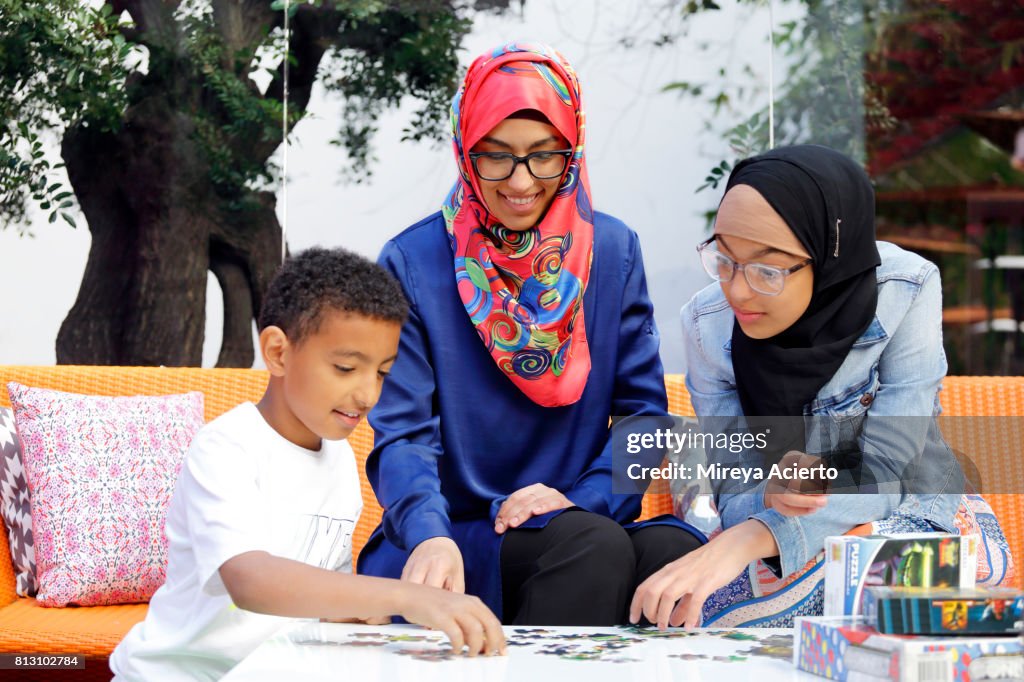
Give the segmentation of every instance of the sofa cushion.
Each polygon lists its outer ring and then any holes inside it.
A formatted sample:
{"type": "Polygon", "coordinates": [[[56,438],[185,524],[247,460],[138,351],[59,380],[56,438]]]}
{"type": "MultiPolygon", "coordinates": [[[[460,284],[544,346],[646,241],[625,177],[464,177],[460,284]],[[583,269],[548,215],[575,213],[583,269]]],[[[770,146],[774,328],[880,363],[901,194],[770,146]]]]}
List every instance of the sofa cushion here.
{"type": "MultiPolygon", "coordinates": [[[[0,653],[71,653],[84,655],[88,658],[106,658],[132,627],[144,619],[149,605],[139,604],[94,607],[86,609],[73,608],[57,609],[43,607],[36,600],[22,598],[0,609],[0,653]]],[[[111,676],[107,668],[107,680],[111,676]]]]}
{"type": "Polygon", "coordinates": [[[23,596],[35,596],[37,587],[35,580],[35,563],[30,512],[29,492],[23,469],[20,441],[16,430],[13,412],[8,408],[0,407],[0,513],[7,528],[9,545],[15,576],[17,594],[23,596]]]}
{"type": "Polygon", "coordinates": [[[96,397],[32,388],[11,381],[8,387],[23,450],[23,461],[30,492],[38,587],[37,600],[43,606],[115,604],[146,601],[166,578],[167,542],[164,530],[166,511],[185,451],[203,422],[203,395],[197,392],[174,396],[96,397]]]}

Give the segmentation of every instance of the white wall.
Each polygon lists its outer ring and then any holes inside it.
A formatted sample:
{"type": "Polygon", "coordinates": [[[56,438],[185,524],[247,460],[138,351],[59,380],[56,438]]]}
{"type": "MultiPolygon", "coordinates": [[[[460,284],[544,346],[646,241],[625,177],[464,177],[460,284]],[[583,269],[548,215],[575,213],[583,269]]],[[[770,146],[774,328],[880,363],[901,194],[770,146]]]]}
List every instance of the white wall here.
{"type": "MultiPolygon", "coordinates": [[[[677,316],[680,306],[707,281],[693,249],[704,233],[702,213],[717,204],[720,192],[693,193],[714,161],[731,156],[721,137],[701,130],[707,106],[660,91],[668,81],[713,81],[720,67],[753,59],[767,76],[767,10],[731,6],[693,21],[687,37],[674,45],[658,49],[622,47],[623,27],[633,35],[653,39],[664,27],[660,18],[647,13],[654,0],[632,2],[564,0],[527,0],[523,9],[500,16],[485,15],[478,19],[461,55],[464,65],[489,46],[509,40],[540,40],[554,45],[570,59],[580,76],[588,119],[588,162],[595,208],[619,217],[640,234],[650,287],[663,340],[662,356],[667,371],[681,371],[681,335],[677,316]],[[707,50],[697,48],[702,41],[720,46],[707,50]]],[[[340,185],[340,170],[347,164],[343,151],[327,142],[335,135],[341,103],[317,91],[312,98],[309,118],[300,123],[288,154],[287,213],[279,203],[292,251],[313,245],[344,246],[374,258],[387,238],[438,207],[455,176],[450,143],[437,146],[398,142],[411,106],[384,117],[377,141],[373,181],[365,185],[340,185]]],[[[75,298],[88,253],[89,235],[81,218],[78,230],[39,219],[31,223],[35,238],[20,238],[13,227],[0,231],[0,275],[6,285],[0,303],[0,364],[53,364],[56,333],[75,298]]],[[[211,276],[204,367],[215,363],[220,341],[221,312],[216,283],[211,276]]],[[[776,12],[776,24],[789,18],[796,9],[787,6],[776,12]]]]}

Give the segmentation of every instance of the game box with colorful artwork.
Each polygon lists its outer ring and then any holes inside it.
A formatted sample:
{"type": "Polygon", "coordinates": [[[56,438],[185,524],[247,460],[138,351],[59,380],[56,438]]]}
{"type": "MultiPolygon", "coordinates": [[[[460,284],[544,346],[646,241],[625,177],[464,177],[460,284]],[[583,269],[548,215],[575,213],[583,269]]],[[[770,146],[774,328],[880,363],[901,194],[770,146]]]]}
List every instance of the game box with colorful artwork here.
{"type": "Polygon", "coordinates": [[[863,617],[800,617],[796,619],[794,638],[794,663],[799,669],[840,682],[865,682],[887,680],[895,682],[973,682],[1024,678],[1024,644],[1019,637],[931,637],[882,634],[869,625],[863,617]]]}
{"type": "Polygon", "coordinates": [[[1024,592],[1010,588],[895,588],[867,587],[864,597],[863,616],[880,632],[890,634],[952,635],[1014,635],[1021,631],[1024,606],[1024,592]]]}
{"type": "Polygon", "coordinates": [[[913,587],[975,587],[979,536],[938,533],[922,533],[885,536],[834,536],[826,538],[824,577],[824,616],[860,615],[861,609],[864,589],[868,586],[913,587]]]}

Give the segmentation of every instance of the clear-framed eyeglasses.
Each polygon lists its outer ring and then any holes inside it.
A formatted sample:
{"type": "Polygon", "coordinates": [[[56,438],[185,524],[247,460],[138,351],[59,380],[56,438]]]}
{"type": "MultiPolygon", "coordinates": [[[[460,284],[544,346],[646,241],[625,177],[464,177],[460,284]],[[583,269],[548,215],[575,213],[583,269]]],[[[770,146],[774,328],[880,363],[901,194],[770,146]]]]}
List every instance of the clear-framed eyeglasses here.
{"type": "Polygon", "coordinates": [[[475,152],[468,155],[478,176],[483,180],[494,181],[504,180],[512,176],[518,164],[523,163],[534,178],[541,180],[558,178],[562,175],[573,153],[571,149],[566,150],[540,151],[521,156],[503,152],[475,152]]]}
{"type": "Polygon", "coordinates": [[[740,264],[716,249],[709,248],[715,240],[713,236],[697,246],[703,268],[712,279],[721,282],[730,282],[737,271],[742,271],[747,283],[751,289],[760,294],[770,296],[777,296],[784,290],[785,278],[811,264],[813,260],[809,258],[788,268],[781,268],[759,263],[740,264]]]}

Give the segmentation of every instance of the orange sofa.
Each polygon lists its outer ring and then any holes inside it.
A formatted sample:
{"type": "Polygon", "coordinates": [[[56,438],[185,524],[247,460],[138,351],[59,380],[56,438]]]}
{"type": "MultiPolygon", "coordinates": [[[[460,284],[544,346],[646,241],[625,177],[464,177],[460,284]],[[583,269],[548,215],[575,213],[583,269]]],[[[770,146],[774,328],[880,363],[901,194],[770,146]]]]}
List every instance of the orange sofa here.
{"type": "MultiPolygon", "coordinates": [[[[0,653],[73,653],[86,655],[87,671],[69,671],[67,679],[110,679],[106,659],[130,627],[145,617],[146,604],[59,609],[38,607],[34,599],[17,597],[6,528],[0,546],[0,653]]],[[[262,370],[48,366],[44,367],[0,366],[0,405],[9,406],[6,385],[8,381],[90,395],[157,395],[199,390],[205,394],[205,416],[208,421],[241,402],[260,399],[268,376],[262,370]]],[[[1024,377],[947,377],[941,399],[947,415],[1024,416],[1024,377]]],[[[378,523],[382,513],[362,470],[372,444],[372,432],[364,421],[349,439],[359,459],[364,509],[353,540],[356,556],[378,523]]],[[[1024,556],[1024,494],[985,495],[1000,521],[1015,557],[1024,556]]],[[[681,375],[670,375],[666,378],[670,410],[677,414],[694,415],[681,375]]],[[[644,500],[642,518],[672,511],[668,494],[648,494],[644,500]]],[[[1021,461],[997,463],[1018,480],[1024,479],[1014,467],[1024,467],[1021,461]]],[[[36,677],[27,671],[21,679],[57,679],[52,672],[42,672],[36,677]]],[[[999,449],[997,442],[989,450],[999,449]]]]}

